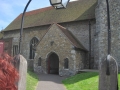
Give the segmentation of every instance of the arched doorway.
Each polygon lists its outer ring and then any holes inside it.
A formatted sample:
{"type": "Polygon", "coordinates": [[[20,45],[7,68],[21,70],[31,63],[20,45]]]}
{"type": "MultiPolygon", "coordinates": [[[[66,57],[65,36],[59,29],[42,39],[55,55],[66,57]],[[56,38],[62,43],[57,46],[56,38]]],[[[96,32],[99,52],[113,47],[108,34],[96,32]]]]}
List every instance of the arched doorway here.
{"type": "Polygon", "coordinates": [[[48,74],[59,74],[59,59],[57,54],[55,53],[50,53],[49,57],[48,55],[47,66],[47,70],[48,74]]]}

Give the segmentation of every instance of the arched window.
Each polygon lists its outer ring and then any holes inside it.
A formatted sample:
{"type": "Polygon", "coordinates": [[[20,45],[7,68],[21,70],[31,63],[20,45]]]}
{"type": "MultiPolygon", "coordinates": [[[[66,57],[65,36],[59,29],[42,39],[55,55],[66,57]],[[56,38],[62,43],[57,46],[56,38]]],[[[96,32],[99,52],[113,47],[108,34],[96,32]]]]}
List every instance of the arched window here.
{"type": "Polygon", "coordinates": [[[41,59],[42,61],[41,56],[38,60],[38,66],[41,66],[41,59]]]}
{"type": "Polygon", "coordinates": [[[17,55],[19,53],[18,46],[19,45],[13,45],[13,56],[17,55]]]}
{"type": "Polygon", "coordinates": [[[35,50],[37,45],[39,41],[36,37],[35,37],[31,39],[30,44],[30,59],[34,59],[35,55],[35,50]]]}
{"type": "Polygon", "coordinates": [[[68,69],[69,67],[68,68],[69,62],[68,58],[67,58],[65,59],[64,60],[64,69],[68,69]]]}

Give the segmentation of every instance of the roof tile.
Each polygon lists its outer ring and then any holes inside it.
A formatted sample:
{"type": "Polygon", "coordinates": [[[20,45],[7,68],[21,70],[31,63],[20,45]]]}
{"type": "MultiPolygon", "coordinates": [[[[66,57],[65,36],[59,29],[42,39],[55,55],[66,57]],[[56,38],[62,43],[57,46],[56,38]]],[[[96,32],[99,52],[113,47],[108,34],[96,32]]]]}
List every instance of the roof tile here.
{"type": "MultiPolygon", "coordinates": [[[[37,26],[50,24],[54,22],[59,23],[65,22],[76,21],[80,20],[91,19],[95,18],[95,8],[97,1],[98,0],[78,0],[80,1],[75,1],[68,4],[67,8],[65,9],[56,10],[52,7],[51,6],[49,7],[44,8],[31,11],[25,13],[24,22],[24,28],[33,27],[37,26]]],[[[6,31],[20,29],[21,22],[21,18],[22,14],[21,14],[3,30],[6,31]]]]}

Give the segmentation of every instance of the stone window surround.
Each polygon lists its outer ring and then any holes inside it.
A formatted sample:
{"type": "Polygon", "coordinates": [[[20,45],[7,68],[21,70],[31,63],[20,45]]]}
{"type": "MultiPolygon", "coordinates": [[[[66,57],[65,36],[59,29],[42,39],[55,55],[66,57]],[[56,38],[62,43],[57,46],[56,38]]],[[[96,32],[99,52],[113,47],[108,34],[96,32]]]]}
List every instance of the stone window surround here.
{"type": "Polygon", "coordinates": [[[69,70],[69,61],[68,57],[64,59],[64,70],[69,70]],[[65,68],[65,60],[67,60],[67,68],[65,68]]]}
{"type": "Polygon", "coordinates": [[[40,66],[41,68],[42,62],[41,64],[42,58],[40,56],[38,59],[38,66],[40,66]]]}
{"type": "Polygon", "coordinates": [[[18,45],[13,45],[13,56],[17,55],[19,51],[19,49],[18,45]]]}
{"type": "Polygon", "coordinates": [[[37,44],[38,42],[39,44],[39,39],[37,37],[33,37],[30,41],[30,54],[29,59],[34,59],[35,53],[33,49],[31,48],[34,48],[34,50],[37,44]],[[31,47],[31,45],[32,45],[32,46],[31,47]]]}

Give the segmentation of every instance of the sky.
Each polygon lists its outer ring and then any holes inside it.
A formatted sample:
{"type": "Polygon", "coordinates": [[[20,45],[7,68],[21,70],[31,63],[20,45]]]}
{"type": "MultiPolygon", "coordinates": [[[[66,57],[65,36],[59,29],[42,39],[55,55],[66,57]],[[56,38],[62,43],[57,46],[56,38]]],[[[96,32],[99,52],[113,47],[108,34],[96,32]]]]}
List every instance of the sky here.
{"type": "MultiPolygon", "coordinates": [[[[29,0],[0,0],[0,30],[2,30],[6,28],[19,14],[23,13],[23,11],[26,5],[29,0]]],[[[46,7],[51,6],[49,0],[32,0],[27,9],[27,11],[29,11],[37,9],[46,7]]],[[[69,0],[72,1],[77,1],[75,0],[69,0]]]]}

